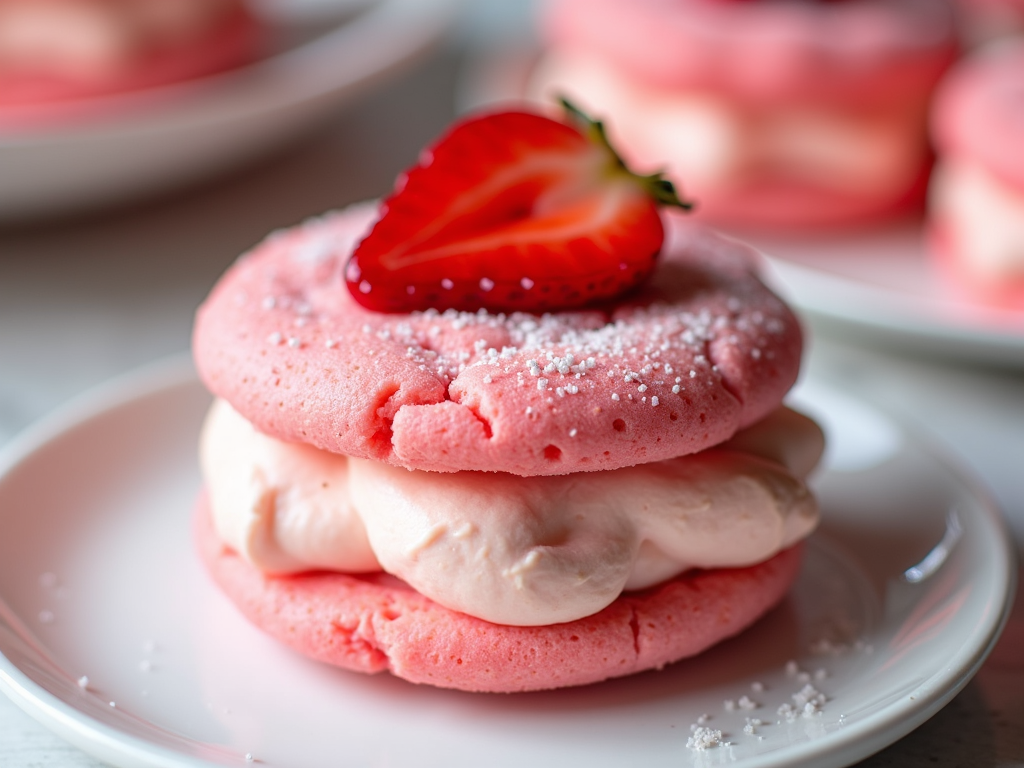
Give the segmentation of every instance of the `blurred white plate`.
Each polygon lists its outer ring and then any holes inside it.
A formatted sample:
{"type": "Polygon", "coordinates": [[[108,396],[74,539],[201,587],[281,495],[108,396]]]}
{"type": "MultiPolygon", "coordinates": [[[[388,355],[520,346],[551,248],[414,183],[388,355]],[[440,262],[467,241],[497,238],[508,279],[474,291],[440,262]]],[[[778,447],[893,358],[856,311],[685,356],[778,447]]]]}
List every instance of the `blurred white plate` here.
{"type": "Polygon", "coordinates": [[[296,135],[346,100],[427,49],[450,27],[458,0],[303,0],[290,9],[284,0],[260,0],[263,13],[281,23],[319,23],[323,31],[253,64],[214,76],[104,99],[103,117],[79,124],[0,133],[0,221],[10,221],[103,206],[195,181],[237,165],[296,135]],[[340,21],[327,22],[331,12],[340,13],[340,21]]]}
{"type": "Polygon", "coordinates": [[[742,237],[769,255],[776,287],[795,305],[817,317],[837,324],[842,330],[947,357],[1024,368],[1024,310],[1003,309],[974,302],[950,290],[930,267],[918,224],[913,222],[838,236],[789,237],[753,235],[742,237]]]}
{"type": "Polygon", "coordinates": [[[293,654],[248,625],[208,581],[191,548],[190,515],[197,489],[196,434],[209,399],[185,363],[136,375],[65,409],[25,434],[0,455],[0,691],[67,740],[114,766],[184,768],[246,764],[247,753],[260,765],[299,768],[366,766],[470,768],[670,766],[727,764],[740,768],[849,765],[903,736],[948,702],[980,666],[1004,622],[1012,584],[1011,553],[995,509],[956,470],[931,456],[879,412],[830,390],[805,387],[799,401],[821,417],[830,439],[826,468],[816,482],[825,522],[810,541],[800,581],[784,603],[749,631],[699,657],[655,672],[572,690],[516,695],[474,695],[408,684],[387,675],[368,677],[329,668],[293,654]],[[829,698],[821,714],[788,720],[776,711],[807,683],[784,668],[791,658],[810,675],[809,682],[829,698]],[[691,725],[705,713],[731,744],[696,753],[686,747],[691,725]],[[763,719],[752,736],[743,732],[746,717],[763,719]],[[725,707],[745,696],[758,708],[725,707]]]}

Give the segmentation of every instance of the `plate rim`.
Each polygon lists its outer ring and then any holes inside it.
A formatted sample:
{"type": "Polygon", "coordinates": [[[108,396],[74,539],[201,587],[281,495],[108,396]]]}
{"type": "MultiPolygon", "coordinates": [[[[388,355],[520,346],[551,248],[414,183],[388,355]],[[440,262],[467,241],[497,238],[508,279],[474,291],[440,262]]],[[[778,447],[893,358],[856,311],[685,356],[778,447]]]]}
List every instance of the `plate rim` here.
{"type": "Polygon", "coordinates": [[[921,341],[947,358],[969,359],[1024,368],[1024,335],[996,325],[980,318],[1008,314],[980,306],[973,308],[971,317],[956,321],[941,317],[939,304],[934,300],[926,301],[917,296],[905,297],[898,291],[884,286],[874,286],[774,254],[770,248],[757,246],[768,265],[766,279],[795,306],[818,319],[833,323],[840,329],[879,336],[888,335],[891,341],[898,337],[910,341],[921,341]],[[825,296],[834,296],[837,292],[861,294],[857,301],[871,310],[852,311],[845,303],[830,302],[825,296]],[[827,289],[821,293],[811,287],[827,289]],[[950,350],[950,344],[955,345],[957,351],[950,350]],[[907,304],[917,308],[908,311],[907,304]]]}
{"type": "MultiPolygon", "coordinates": [[[[799,766],[837,768],[867,757],[892,744],[926,721],[961,691],[979,669],[997,641],[1009,617],[1016,586],[1015,551],[997,505],[981,482],[957,461],[922,442],[912,428],[874,403],[867,404],[893,422],[923,455],[954,473],[959,485],[967,492],[978,515],[1000,546],[991,554],[993,576],[998,578],[1003,592],[1001,608],[989,624],[976,627],[971,634],[979,638],[978,644],[962,646],[953,657],[966,657],[957,665],[945,665],[917,684],[907,695],[828,737],[789,746],[782,750],[755,755],[738,763],[749,768],[795,768],[799,766]]],[[[65,740],[93,756],[120,766],[146,768],[214,768],[222,763],[185,754],[125,732],[82,711],[71,702],[44,689],[0,651],[0,692],[10,698],[20,709],[65,740]]],[[[118,376],[81,393],[20,432],[0,448],[0,485],[11,471],[65,433],[102,417],[111,411],[179,390],[201,386],[188,353],[165,358],[118,376]]],[[[868,402],[836,387],[835,383],[822,378],[816,383],[860,403],[868,402]]]]}

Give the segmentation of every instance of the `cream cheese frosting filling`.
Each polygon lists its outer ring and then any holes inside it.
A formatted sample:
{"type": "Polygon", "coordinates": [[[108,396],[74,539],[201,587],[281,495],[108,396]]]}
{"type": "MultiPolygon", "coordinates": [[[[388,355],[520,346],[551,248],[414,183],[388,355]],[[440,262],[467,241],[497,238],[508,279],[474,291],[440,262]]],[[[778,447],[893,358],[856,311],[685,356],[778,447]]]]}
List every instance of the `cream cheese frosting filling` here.
{"type": "Polygon", "coordinates": [[[538,68],[530,88],[534,95],[546,98],[553,93],[565,93],[596,114],[613,114],[618,117],[611,131],[636,162],[665,164],[688,188],[706,194],[764,177],[786,178],[831,189],[869,195],[907,186],[919,173],[925,154],[924,103],[908,104],[901,110],[882,112],[829,110],[821,107],[794,105],[753,112],[727,97],[695,91],[671,91],[633,82],[599,59],[575,52],[549,52],[538,68]]]}
{"type": "Polygon", "coordinates": [[[1011,279],[1024,279],[1024,192],[1010,187],[979,165],[965,160],[945,159],[938,165],[933,175],[930,191],[932,215],[946,227],[956,252],[969,270],[984,280],[995,281],[1011,279]]]}
{"type": "Polygon", "coordinates": [[[817,523],[817,507],[801,478],[815,465],[823,447],[820,431],[807,419],[783,408],[719,447],[685,457],[604,472],[535,477],[476,472],[446,474],[409,470],[280,441],[261,434],[221,399],[210,410],[201,440],[200,453],[216,529],[225,543],[266,573],[287,573],[321,569],[351,572],[386,570],[442,605],[496,623],[527,626],[560,623],[596,613],[625,591],[649,587],[692,568],[735,567],[758,563],[806,536],[817,523]]]}

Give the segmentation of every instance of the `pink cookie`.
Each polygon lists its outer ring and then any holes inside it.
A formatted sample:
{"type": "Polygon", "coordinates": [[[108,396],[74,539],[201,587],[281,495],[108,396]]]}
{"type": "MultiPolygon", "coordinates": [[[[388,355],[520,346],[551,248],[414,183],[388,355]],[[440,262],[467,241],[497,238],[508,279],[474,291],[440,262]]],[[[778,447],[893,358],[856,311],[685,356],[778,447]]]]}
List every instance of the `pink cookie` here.
{"type": "Polygon", "coordinates": [[[541,22],[547,50],[531,91],[539,97],[562,90],[592,112],[612,116],[612,134],[633,166],[668,169],[677,184],[698,202],[697,217],[727,226],[777,228],[830,227],[889,217],[921,207],[930,159],[925,127],[928,95],[957,52],[950,4],[937,0],[818,2],[729,2],[718,0],[550,0],[541,22]]]}
{"type": "Polygon", "coordinates": [[[937,90],[932,118],[932,131],[940,155],[930,194],[930,240],[936,263],[955,288],[992,303],[1024,308],[1024,102],[1024,42],[997,46],[960,62],[937,90]]]}
{"type": "Polygon", "coordinates": [[[363,205],[271,236],[227,272],[198,313],[194,336],[195,359],[203,382],[267,435],[336,452],[432,471],[485,470],[531,476],[618,468],[692,453],[721,442],[774,410],[797,376],[802,335],[796,317],[755,276],[755,256],[748,248],[671,217],[662,261],[649,285],[613,305],[546,315],[467,313],[378,314],[363,309],[351,299],[340,276],[345,259],[375,217],[375,207],[363,205]]]}
{"type": "Polygon", "coordinates": [[[599,613],[577,621],[542,627],[514,627],[489,623],[443,607],[422,596],[394,577],[383,574],[361,576],[319,572],[287,577],[266,577],[221,543],[213,529],[205,495],[200,498],[195,523],[200,554],[212,577],[251,622],[298,652],[327,663],[363,673],[386,671],[415,683],[480,692],[519,692],[586,684],[656,668],[700,652],[749,626],[780,601],[798,574],[801,546],[796,546],[759,565],[746,568],[691,572],[650,590],[627,594],[599,613]]]}
{"type": "Polygon", "coordinates": [[[89,118],[102,113],[105,106],[101,97],[156,87],[215,73],[243,64],[256,56],[263,42],[263,32],[255,19],[240,0],[230,0],[220,19],[199,34],[133,53],[130,61],[119,62],[117,66],[104,65],[108,70],[88,76],[52,68],[32,68],[23,63],[11,68],[5,67],[4,50],[0,44],[0,127],[21,128],[89,118]]]}
{"type": "Polygon", "coordinates": [[[953,58],[956,46],[949,4],[938,0],[850,0],[846,2],[731,2],[720,0],[553,0],[544,19],[545,36],[552,45],[600,51],[639,80],[668,88],[691,88],[728,93],[746,102],[771,104],[812,102],[867,106],[890,105],[912,96],[923,99],[953,58]]]}

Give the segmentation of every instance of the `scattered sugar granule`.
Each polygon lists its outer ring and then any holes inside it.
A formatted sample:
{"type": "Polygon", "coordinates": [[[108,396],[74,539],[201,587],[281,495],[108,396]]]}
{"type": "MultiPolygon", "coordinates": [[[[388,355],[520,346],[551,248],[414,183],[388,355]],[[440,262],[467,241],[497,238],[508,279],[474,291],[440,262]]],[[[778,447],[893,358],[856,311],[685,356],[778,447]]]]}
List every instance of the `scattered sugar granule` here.
{"type": "Polygon", "coordinates": [[[245,761],[248,763],[253,763],[254,761],[254,756],[250,753],[246,753],[244,757],[245,761]]]}
{"type": "Polygon", "coordinates": [[[722,744],[722,732],[719,730],[698,726],[693,732],[692,736],[687,741],[686,746],[693,750],[702,751],[722,744]]]}
{"type": "Polygon", "coordinates": [[[619,401],[620,399],[619,395],[616,393],[612,393],[610,398],[614,401],[619,401]]]}
{"type": "Polygon", "coordinates": [[[764,724],[762,720],[755,718],[746,718],[745,724],[743,730],[746,735],[752,736],[756,736],[758,741],[763,741],[765,738],[757,733],[757,728],[764,724]]]}
{"type": "Polygon", "coordinates": [[[697,718],[697,723],[699,726],[703,726],[707,724],[711,719],[711,715],[704,713],[697,718]]]}
{"type": "Polygon", "coordinates": [[[760,704],[750,699],[748,696],[745,695],[739,699],[738,704],[739,708],[743,710],[751,710],[759,708],[760,704]]]}
{"type": "Polygon", "coordinates": [[[728,699],[723,702],[723,706],[726,711],[730,712],[735,711],[736,707],[736,703],[733,699],[728,699]]]}
{"type": "Polygon", "coordinates": [[[659,404],[659,398],[656,396],[652,396],[651,399],[651,405],[654,406],[658,406],[659,404]]]}
{"type": "Polygon", "coordinates": [[[578,433],[578,429],[574,428],[569,431],[569,436],[572,437],[576,437],[578,433]]]}
{"type": "Polygon", "coordinates": [[[450,290],[455,286],[452,280],[448,278],[443,278],[441,281],[441,286],[446,290],[450,290]]]}
{"type": "Polygon", "coordinates": [[[764,684],[758,681],[756,681],[751,684],[751,690],[759,693],[765,691],[765,687],[764,684]]]}
{"type": "Polygon", "coordinates": [[[798,664],[795,660],[788,660],[785,665],[785,674],[791,677],[796,676],[800,672],[800,668],[798,664]]]}
{"type": "Polygon", "coordinates": [[[493,380],[491,375],[488,374],[483,377],[483,382],[486,384],[491,384],[493,380]]]}
{"type": "Polygon", "coordinates": [[[83,690],[87,690],[89,686],[89,680],[88,676],[83,675],[77,679],[77,683],[78,687],[83,690]]]}
{"type": "Polygon", "coordinates": [[[810,717],[820,712],[827,700],[825,696],[811,685],[807,684],[797,693],[792,695],[796,707],[800,709],[805,717],[810,717]]]}
{"type": "Polygon", "coordinates": [[[825,696],[811,685],[807,684],[799,692],[792,695],[795,706],[786,702],[778,708],[777,714],[790,722],[794,722],[798,715],[809,718],[819,714],[827,700],[825,696]]]}
{"type": "Polygon", "coordinates": [[[548,385],[548,378],[539,378],[537,381],[537,388],[540,390],[546,390],[548,385]]]}
{"type": "Polygon", "coordinates": [[[819,682],[828,678],[828,672],[823,668],[818,668],[814,674],[814,679],[819,682]]]}
{"type": "Polygon", "coordinates": [[[280,345],[283,341],[283,337],[281,333],[277,332],[273,332],[267,336],[267,342],[272,345],[280,345]]]}

